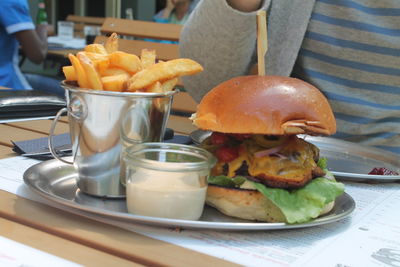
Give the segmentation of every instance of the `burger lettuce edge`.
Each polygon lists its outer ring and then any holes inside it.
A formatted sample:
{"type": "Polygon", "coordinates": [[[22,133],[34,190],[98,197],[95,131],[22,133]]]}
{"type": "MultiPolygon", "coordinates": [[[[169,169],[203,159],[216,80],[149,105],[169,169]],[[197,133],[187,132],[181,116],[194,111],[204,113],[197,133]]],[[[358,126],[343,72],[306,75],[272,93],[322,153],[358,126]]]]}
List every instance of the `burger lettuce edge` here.
{"type": "MultiPolygon", "coordinates": [[[[318,217],[325,206],[336,199],[339,196],[344,193],[344,184],[329,178],[334,176],[327,170],[327,162],[326,158],[320,158],[318,162],[318,166],[323,169],[326,173],[325,177],[321,177],[315,178],[302,188],[298,189],[290,190],[268,187],[263,184],[252,181],[251,182],[256,190],[257,190],[276,205],[282,212],[285,215],[287,223],[292,224],[306,222],[318,217]]],[[[225,187],[238,188],[247,180],[244,176],[239,176],[232,178],[226,176],[220,175],[218,176],[210,176],[209,183],[225,187]]]]}

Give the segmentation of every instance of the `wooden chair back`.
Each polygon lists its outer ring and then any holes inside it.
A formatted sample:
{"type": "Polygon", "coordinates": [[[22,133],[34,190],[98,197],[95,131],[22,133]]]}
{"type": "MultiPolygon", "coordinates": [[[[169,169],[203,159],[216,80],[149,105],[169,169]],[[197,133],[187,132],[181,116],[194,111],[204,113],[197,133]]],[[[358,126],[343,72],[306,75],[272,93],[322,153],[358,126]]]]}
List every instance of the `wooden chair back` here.
{"type": "MultiPolygon", "coordinates": [[[[131,53],[136,55],[140,55],[142,49],[152,49],[156,51],[157,55],[157,59],[165,61],[178,58],[179,56],[179,44],[169,44],[153,42],[137,40],[119,39],[119,50],[124,52],[131,53]]],[[[104,43],[108,37],[104,36],[96,36],[95,43],[104,43]]]]}
{"type": "Polygon", "coordinates": [[[198,103],[186,92],[181,92],[177,94],[174,97],[171,109],[171,113],[174,114],[189,117],[191,116],[191,114],[195,113],[197,108],[198,103]]]}
{"type": "Polygon", "coordinates": [[[182,29],[182,25],[162,23],[151,22],[147,21],[133,20],[113,18],[106,18],[101,28],[101,32],[104,34],[110,34],[115,32],[121,35],[134,37],[137,38],[145,38],[161,40],[178,41],[182,29]]]}
{"type": "MultiPolygon", "coordinates": [[[[179,36],[183,25],[158,23],[145,21],[110,18],[106,18],[103,23],[101,29],[102,34],[107,35],[115,32],[119,35],[145,39],[151,39],[175,41],[179,41],[179,36]]],[[[177,44],[154,42],[147,40],[141,40],[119,39],[119,50],[129,53],[140,55],[142,49],[154,49],[157,55],[157,59],[166,61],[179,58],[179,45],[177,44]]],[[[174,100],[172,104],[171,113],[176,115],[180,115],[188,118],[192,113],[196,112],[197,104],[191,96],[186,92],[181,92],[174,96],[174,100]]],[[[107,38],[106,36],[97,36],[94,43],[104,43],[107,38]]],[[[179,88],[183,86],[181,80],[179,80],[178,84],[179,88]]]]}
{"type": "Polygon", "coordinates": [[[74,35],[78,37],[84,37],[84,27],[87,26],[96,26],[100,27],[103,25],[105,18],[103,17],[92,17],[86,16],[68,15],[66,19],[66,21],[74,22],[74,35]]]}

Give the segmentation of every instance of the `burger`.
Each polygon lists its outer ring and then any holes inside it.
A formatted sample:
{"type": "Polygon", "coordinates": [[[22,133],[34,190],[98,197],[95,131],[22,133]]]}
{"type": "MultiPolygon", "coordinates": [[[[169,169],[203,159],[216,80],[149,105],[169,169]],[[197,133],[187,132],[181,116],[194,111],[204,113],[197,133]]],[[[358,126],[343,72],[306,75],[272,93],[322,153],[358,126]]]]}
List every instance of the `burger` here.
{"type": "Polygon", "coordinates": [[[336,122],[331,108],[326,98],[316,87],[299,79],[279,76],[240,76],[221,83],[206,94],[198,105],[196,113],[190,118],[199,129],[211,131],[211,135],[199,145],[216,156],[217,162],[210,174],[206,203],[227,215],[243,219],[270,222],[303,223],[329,212],[334,206],[335,199],[344,192],[344,185],[336,181],[327,168],[325,159],[319,157],[319,149],[314,144],[307,142],[307,135],[328,136],[336,132],[336,122]]]}

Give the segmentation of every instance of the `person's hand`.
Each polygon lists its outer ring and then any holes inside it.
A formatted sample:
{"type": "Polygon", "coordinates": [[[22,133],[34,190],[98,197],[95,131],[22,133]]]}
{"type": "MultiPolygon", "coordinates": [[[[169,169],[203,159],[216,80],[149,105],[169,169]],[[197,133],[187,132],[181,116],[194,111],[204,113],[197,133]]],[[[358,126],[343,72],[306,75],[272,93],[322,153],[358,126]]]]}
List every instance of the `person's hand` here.
{"type": "Polygon", "coordinates": [[[165,9],[172,11],[175,7],[175,2],[172,0],[168,0],[166,1],[166,5],[165,9]]]}
{"type": "Polygon", "coordinates": [[[42,62],[45,58],[47,53],[47,25],[38,25],[36,30],[25,30],[14,33],[21,46],[22,51],[28,59],[34,63],[38,64],[42,62]]]}
{"type": "Polygon", "coordinates": [[[53,25],[49,24],[47,26],[47,36],[54,36],[55,34],[55,30],[53,25]]]}
{"type": "Polygon", "coordinates": [[[48,31],[48,25],[42,24],[41,25],[37,25],[36,27],[36,31],[39,37],[42,41],[47,41],[48,31]]]}
{"type": "Polygon", "coordinates": [[[175,2],[172,0],[167,0],[166,3],[166,7],[164,8],[163,15],[162,17],[166,19],[168,19],[172,11],[175,7],[175,2]]]}
{"type": "Polygon", "coordinates": [[[227,3],[233,8],[239,11],[246,12],[251,12],[255,11],[259,9],[262,3],[262,0],[227,0],[227,3]]]}

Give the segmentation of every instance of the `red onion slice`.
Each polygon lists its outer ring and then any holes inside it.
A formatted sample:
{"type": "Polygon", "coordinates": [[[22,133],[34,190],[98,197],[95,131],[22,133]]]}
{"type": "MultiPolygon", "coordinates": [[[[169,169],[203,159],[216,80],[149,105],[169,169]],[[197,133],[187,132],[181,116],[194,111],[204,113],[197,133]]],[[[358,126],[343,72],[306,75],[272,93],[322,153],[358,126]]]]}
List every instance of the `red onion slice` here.
{"type": "Polygon", "coordinates": [[[262,157],[267,156],[278,152],[284,147],[281,145],[279,146],[278,146],[264,150],[259,151],[255,153],[254,154],[255,157],[262,157]]]}

